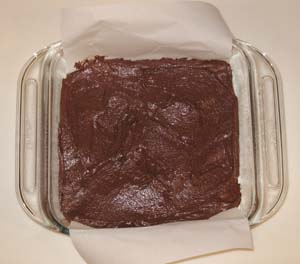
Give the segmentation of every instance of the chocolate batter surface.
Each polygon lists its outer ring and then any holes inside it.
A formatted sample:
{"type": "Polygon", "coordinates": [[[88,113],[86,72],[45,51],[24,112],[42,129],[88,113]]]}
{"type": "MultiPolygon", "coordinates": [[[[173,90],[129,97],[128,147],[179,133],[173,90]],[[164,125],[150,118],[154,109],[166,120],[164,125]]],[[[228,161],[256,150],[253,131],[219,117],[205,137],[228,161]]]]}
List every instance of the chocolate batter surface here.
{"type": "Polygon", "coordinates": [[[206,219],[222,211],[239,205],[241,197],[238,181],[239,163],[238,128],[238,103],[233,90],[230,66],[225,61],[210,61],[179,59],[169,59],[132,61],[120,59],[107,60],[103,57],[97,56],[93,60],[76,63],[77,70],[67,75],[62,85],[59,137],[60,164],[59,187],[61,211],[69,221],[73,220],[94,227],[121,227],[144,226],[184,220],[206,219]]]}

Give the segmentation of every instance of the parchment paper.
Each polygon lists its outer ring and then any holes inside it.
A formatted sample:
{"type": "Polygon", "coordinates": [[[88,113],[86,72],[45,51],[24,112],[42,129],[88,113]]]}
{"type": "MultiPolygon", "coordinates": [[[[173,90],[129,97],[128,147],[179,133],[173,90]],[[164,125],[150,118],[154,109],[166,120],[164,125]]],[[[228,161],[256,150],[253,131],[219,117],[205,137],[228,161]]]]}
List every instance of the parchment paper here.
{"type": "Polygon", "coordinates": [[[190,221],[165,224],[149,227],[133,228],[111,229],[70,229],[71,238],[75,247],[79,253],[87,263],[132,264],[154,264],[169,263],[210,253],[232,249],[252,249],[253,245],[248,220],[242,216],[238,209],[235,208],[219,214],[208,220],[190,221]]]}
{"type": "Polygon", "coordinates": [[[119,57],[130,59],[158,59],[162,57],[181,58],[179,57],[210,59],[216,58],[223,59],[230,57],[232,50],[232,34],[227,26],[218,10],[210,4],[196,1],[182,2],[173,1],[169,2],[142,2],[107,3],[97,6],[62,10],[62,41],[64,49],[64,55],[70,70],[75,62],[97,54],[106,56],[110,58],[119,57]]]}
{"type": "MultiPolygon", "coordinates": [[[[94,7],[88,7],[72,9],[63,9],[62,14],[62,41],[64,49],[64,57],[68,65],[68,70],[71,71],[75,62],[96,55],[103,55],[110,58],[119,57],[130,59],[157,59],[163,57],[181,58],[180,57],[207,59],[229,59],[232,52],[232,35],[218,10],[212,5],[201,2],[155,2],[146,2],[148,3],[129,2],[105,4],[94,7]]],[[[74,245],[82,257],[89,263],[130,264],[141,263],[146,264],[167,263],[214,252],[237,248],[246,248],[250,250],[253,246],[248,221],[236,207],[211,218],[207,220],[180,222],[140,228],[105,229],[95,229],[87,228],[76,223],[71,223],[70,234],[74,245]]]]}

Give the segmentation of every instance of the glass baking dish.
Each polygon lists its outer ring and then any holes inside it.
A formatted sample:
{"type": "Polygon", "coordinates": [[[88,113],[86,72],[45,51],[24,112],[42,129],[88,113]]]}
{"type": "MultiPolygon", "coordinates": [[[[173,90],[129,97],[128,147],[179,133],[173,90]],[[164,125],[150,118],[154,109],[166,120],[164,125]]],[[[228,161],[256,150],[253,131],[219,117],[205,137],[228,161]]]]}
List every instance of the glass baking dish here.
{"type": "MultiPolygon", "coordinates": [[[[287,193],[287,187],[286,150],[282,90],[281,80],[277,69],[267,56],[246,42],[235,40],[233,47],[233,54],[229,61],[233,72],[233,81],[235,92],[238,98],[239,106],[240,175],[239,180],[241,186],[242,198],[239,208],[248,219],[251,227],[268,219],[280,208],[287,193]]],[[[36,222],[52,230],[68,233],[69,224],[60,211],[58,189],[58,155],[57,136],[59,120],[59,115],[61,83],[66,74],[66,66],[63,56],[63,49],[61,43],[57,42],[35,53],[24,66],[20,74],[18,85],[16,147],[16,190],[19,202],[26,213],[36,222]]]]}

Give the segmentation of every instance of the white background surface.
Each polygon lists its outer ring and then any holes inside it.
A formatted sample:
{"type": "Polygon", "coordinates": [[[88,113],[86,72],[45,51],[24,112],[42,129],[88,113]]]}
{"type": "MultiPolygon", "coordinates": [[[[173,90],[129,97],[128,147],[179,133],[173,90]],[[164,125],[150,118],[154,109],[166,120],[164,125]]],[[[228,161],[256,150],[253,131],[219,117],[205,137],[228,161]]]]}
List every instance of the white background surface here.
{"type": "MultiPolygon", "coordinates": [[[[94,4],[100,1],[81,0],[0,0],[0,118],[1,122],[0,139],[0,264],[51,264],[55,263],[74,264],[85,264],[73,247],[69,238],[46,230],[34,223],[23,213],[16,200],[14,186],[15,179],[14,162],[16,87],[17,77],[24,62],[36,51],[46,45],[59,39],[59,8],[72,5],[94,4]]],[[[234,251],[202,257],[184,263],[191,264],[213,264],[234,263],[253,264],[280,263],[295,264],[300,263],[300,195],[299,191],[300,183],[300,88],[300,0],[208,0],[219,8],[233,32],[238,38],[248,41],[269,54],[277,64],[282,75],[284,87],[288,151],[288,158],[290,186],[288,196],[282,208],[273,218],[253,230],[255,251],[234,251]]]]}

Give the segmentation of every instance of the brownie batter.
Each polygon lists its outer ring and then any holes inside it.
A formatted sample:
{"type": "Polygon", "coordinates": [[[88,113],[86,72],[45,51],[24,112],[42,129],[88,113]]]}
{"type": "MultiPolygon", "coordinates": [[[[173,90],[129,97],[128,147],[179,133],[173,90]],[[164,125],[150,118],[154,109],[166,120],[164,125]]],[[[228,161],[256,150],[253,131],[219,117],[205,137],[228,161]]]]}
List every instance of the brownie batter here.
{"type": "Polygon", "coordinates": [[[241,197],[238,181],[239,165],[238,124],[238,102],[233,90],[231,68],[226,62],[215,60],[208,61],[200,60],[175,59],[145,60],[133,61],[121,59],[107,59],[97,56],[92,60],[86,60],[75,65],[77,70],[67,75],[62,84],[59,136],[60,165],[59,186],[61,210],[66,218],[93,227],[123,227],[144,226],[184,220],[206,219],[222,211],[239,205],[241,197]]]}

